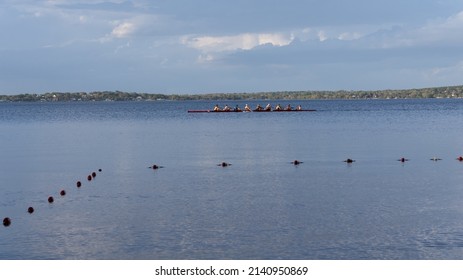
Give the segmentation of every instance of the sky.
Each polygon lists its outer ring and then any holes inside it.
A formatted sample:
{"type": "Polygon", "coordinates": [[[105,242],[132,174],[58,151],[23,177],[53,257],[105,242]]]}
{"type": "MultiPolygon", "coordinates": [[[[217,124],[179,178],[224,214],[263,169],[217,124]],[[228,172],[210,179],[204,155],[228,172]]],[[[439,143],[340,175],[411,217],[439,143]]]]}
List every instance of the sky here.
{"type": "Polygon", "coordinates": [[[366,90],[399,89],[463,85],[463,0],[457,0],[195,0],[99,0],[1,0],[0,8],[0,94],[109,91],[116,90],[132,92],[178,94],[219,93],[308,90],[366,90]]]}

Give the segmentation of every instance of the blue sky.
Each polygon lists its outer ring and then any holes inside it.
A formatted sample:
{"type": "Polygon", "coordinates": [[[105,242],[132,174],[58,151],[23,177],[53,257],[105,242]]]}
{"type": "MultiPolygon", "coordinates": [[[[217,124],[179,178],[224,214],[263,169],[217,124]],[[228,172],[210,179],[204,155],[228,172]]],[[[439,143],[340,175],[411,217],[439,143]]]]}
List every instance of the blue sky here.
{"type": "Polygon", "coordinates": [[[365,90],[431,87],[463,84],[463,1],[459,0],[305,0],[233,0],[165,0],[161,1],[135,0],[131,1],[55,0],[44,1],[28,0],[2,0],[0,4],[0,94],[117,90],[156,93],[181,93],[248,92],[294,90],[365,90]]]}

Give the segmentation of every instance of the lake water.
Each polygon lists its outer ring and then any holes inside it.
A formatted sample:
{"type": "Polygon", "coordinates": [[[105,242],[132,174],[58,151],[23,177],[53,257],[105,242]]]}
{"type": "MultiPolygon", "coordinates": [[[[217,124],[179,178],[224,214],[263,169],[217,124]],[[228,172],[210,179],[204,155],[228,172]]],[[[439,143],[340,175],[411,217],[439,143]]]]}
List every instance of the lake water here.
{"type": "MultiPolygon", "coordinates": [[[[0,259],[346,259],[463,259],[463,164],[455,159],[463,154],[463,100],[369,100],[349,101],[291,101],[317,112],[281,113],[188,114],[187,109],[211,109],[216,102],[166,102],[0,103],[0,218],[11,217],[10,227],[0,227],[0,259]],[[86,177],[94,171],[98,173],[90,183],[86,177]],[[147,167],[154,164],[164,166],[156,171],[147,167]],[[233,165],[224,168],[216,165],[226,161],[233,165]],[[290,162],[297,159],[304,163],[295,167],[290,162]],[[47,196],[55,196],[54,204],[47,203],[47,196]],[[356,159],[351,165],[342,161],[348,158],[356,159]],[[404,163],[397,161],[401,156],[411,160],[404,163]],[[26,213],[29,206],[36,208],[33,214],[26,213]],[[84,184],[80,189],[75,186],[78,179],[84,184]],[[66,189],[66,196],[60,197],[59,192],[66,189]],[[438,156],[441,161],[430,161],[438,156]]],[[[245,101],[220,103],[244,107],[245,101]]],[[[248,101],[254,107],[258,101],[248,101]]]]}

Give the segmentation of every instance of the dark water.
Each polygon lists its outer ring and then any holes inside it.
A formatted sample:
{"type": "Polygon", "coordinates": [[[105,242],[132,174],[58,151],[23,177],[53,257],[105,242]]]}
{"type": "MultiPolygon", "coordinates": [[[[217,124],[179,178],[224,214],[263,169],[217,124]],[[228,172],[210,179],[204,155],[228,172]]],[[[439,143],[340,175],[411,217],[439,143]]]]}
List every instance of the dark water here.
{"type": "Polygon", "coordinates": [[[11,217],[12,226],[0,228],[0,259],[463,259],[463,164],[455,159],[463,153],[463,100],[367,100],[363,101],[306,101],[293,103],[316,109],[317,112],[289,113],[186,114],[187,109],[205,109],[213,107],[213,102],[0,103],[0,217],[11,217]],[[87,175],[100,169],[94,181],[87,182],[87,175]],[[223,161],[233,164],[225,169],[216,165],[223,161]],[[146,168],[153,164],[165,166],[158,170],[146,168]],[[31,205],[37,210],[30,216],[26,210],[31,205]],[[357,161],[349,165],[342,161],[351,157],[357,161]],[[290,164],[295,158],[305,163],[295,166],[290,164]],[[51,205],[46,201],[51,194],[56,201],[51,205]],[[83,181],[83,188],[76,188],[76,180],[83,181]],[[405,164],[396,160],[402,157],[410,158],[405,164]],[[58,196],[61,189],[68,191],[65,197],[58,196]],[[440,157],[441,161],[430,161],[431,157],[440,157]]]}

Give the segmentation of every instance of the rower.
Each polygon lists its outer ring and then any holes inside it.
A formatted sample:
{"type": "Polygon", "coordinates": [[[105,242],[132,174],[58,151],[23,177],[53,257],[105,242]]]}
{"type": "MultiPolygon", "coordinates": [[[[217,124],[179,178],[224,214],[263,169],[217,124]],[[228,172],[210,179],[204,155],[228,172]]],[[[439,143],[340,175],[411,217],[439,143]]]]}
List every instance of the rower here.
{"type": "Polygon", "coordinates": [[[242,112],[242,111],[238,105],[236,105],[234,109],[235,112],[242,112]]]}
{"type": "Polygon", "coordinates": [[[276,104],[274,111],[281,111],[282,109],[280,104],[278,104],[277,106],[276,104]]]}
{"type": "Polygon", "coordinates": [[[214,107],[213,111],[216,112],[221,111],[220,107],[219,107],[217,103],[214,107]]]}
{"type": "Polygon", "coordinates": [[[285,109],[287,111],[291,111],[292,109],[291,105],[289,104],[288,104],[285,109]]]}
{"type": "Polygon", "coordinates": [[[247,103],[244,108],[245,111],[247,112],[251,112],[252,110],[251,109],[248,105],[247,103]]]}
{"type": "Polygon", "coordinates": [[[301,111],[302,109],[301,105],[298,105],[296,108],[297,111],[301,111]]]}
{"type": "Polygon", "coordinates": [[[262,111],[263,109],[261,105],[259,104],[258,104],[255,110],[256,111],[262,111]]]}
{"type": "Polygon", "coordinates": [[[227,112],[231,111],[231,108],[227,105],[226,104],[223,110],[223,111],[227,112]]]}
{"type": "Polygon", "coordinates": [[[272,108],[270,104],[267,104],[265,108],[264,107],[264,111],[271,111],[272,108]]]}

